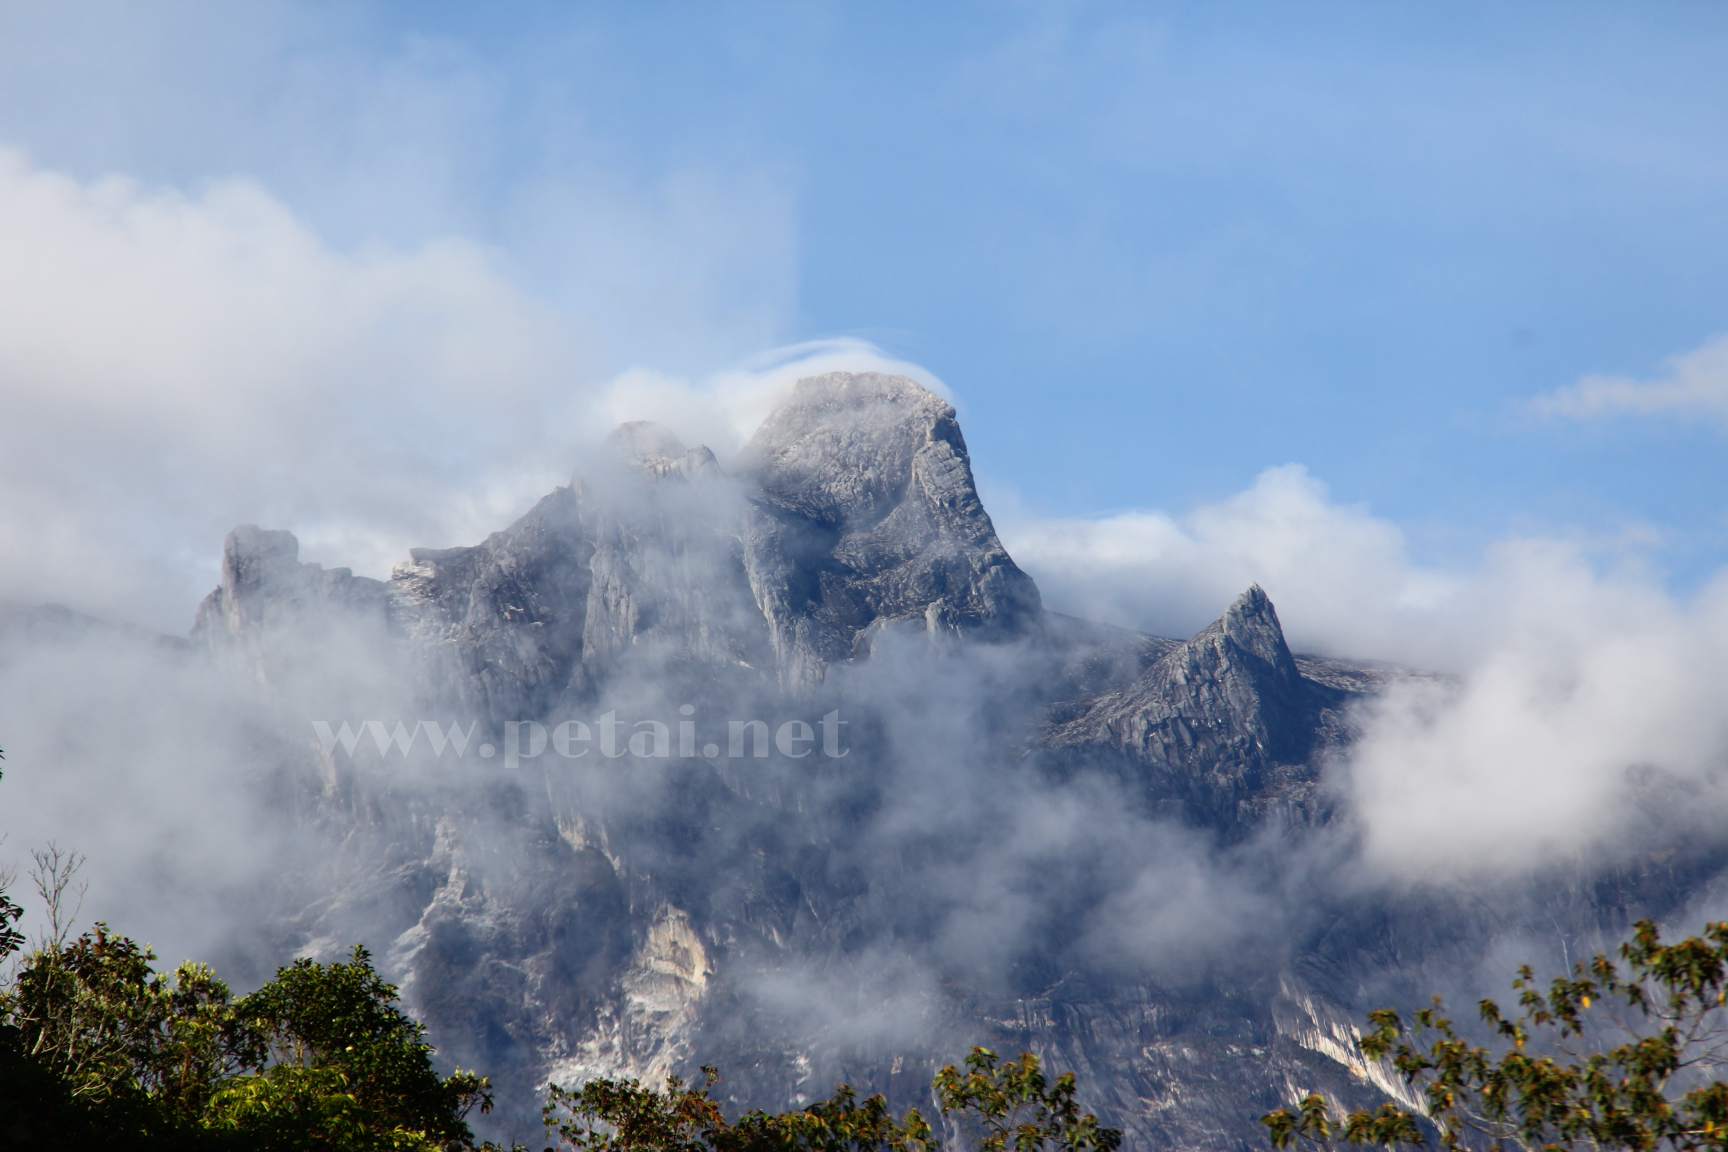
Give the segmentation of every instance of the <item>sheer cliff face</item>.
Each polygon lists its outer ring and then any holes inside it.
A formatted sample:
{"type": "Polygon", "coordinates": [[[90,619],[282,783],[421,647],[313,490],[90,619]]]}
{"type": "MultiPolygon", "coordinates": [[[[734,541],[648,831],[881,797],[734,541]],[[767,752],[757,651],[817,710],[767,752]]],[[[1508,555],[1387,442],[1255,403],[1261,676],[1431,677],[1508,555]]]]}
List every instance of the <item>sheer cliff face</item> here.
{"type": "Polygon", "coordinates": [[[909,379],[837,373],[798,382],[730,469],[651,424],[624,425],[603,454],[509,527],[470,547],[414,551],[385,584],[300,563],[292,535],[242,527],[229,538],[221,584],[201,608],[194,639],[223,662],[283,693],[326,675],[320,651],[362,652],[379,673],[399,714],[475,721],[495,741],[508,724],[688,707],[690,715],[845,715],[846,758],[720,758],[679,750],[652,761],[562,760],[407,762],[324,747],[308,775],[309,819],[330,842],[322,865],[288,880],[274,931],[287,946],[314,951],[364,938],[391,964],[448,1057],[492,1072],[506,1088],[505,1134],[531,1139],[536,1084],[602,1074],[659,1075],[717,1063],[738,1102],[778,1107],[827,1092],[839,1079],[916,1104],[933,1069],[976,1043],[1033,1047],[1081,1073],[1089,1101],[1130,1132],[1130,1147],[1258,1144],[1254,1117],[1299,1086],[1348,1082],[1332,1051],[1337,1013],[1286,972],[1282,945],[1201,978],[1162,959],[1199,930],[1137,927],[1147,900],[1170,883],[1215,885],[1214,906],[1243,898],[1206,861],[1262,831],[1323,823],[1315,787],[1328,757],[1349,740],[1348,708],[1374,677],[1338,664],[1293,659],[1266,594],[1252,587],[1212,627],[1181,643],[1052,615],[1001,545],[978,498],[953,408],[909,379]]]}
{"type": "Polygon", "coordinates": [[[406,647],[420,687],[429,704],[457,709],[498,721],[541,715],[563,694],[582,656],[585,616],[592,583],[590,565],[596,549],[581,522],[579,505],[570,489],[562,487],[546,497],[514,525],[476,546],[441,550],[417,549],[392,571],[387,600],[391,629],[406,647]]]}
{"type": "Polygon", "coordinates": [[[744,453],[745,466],[758,487],[746,519],[746,560],[755,596],[769,622],[783,676],[791,683],[816,683],[828,665],[860,654],[882,628],[900,625],[934,633],[1012,635],[1031,625],[1039,610],[1039,593],[1002,547],[976,493],[963,440],[951,406],[910,380],[873,374],[835,373],[801,381],[751,440],[744,453]]]}
{"type": "Polygon", "coordinates": [[[595,548],[584,629],[583,663],[589,679],[577,685],[577,696],[592,694],[607,668],[633,654],[694,660],[712,669],[772,671],[766,626],[750,592],[739,534],[743,497],[738,485],[724,475],[707,447],[687,449],[665,430],[644,422],[622,426],[610,441],[614,467],[595,470],[573,484],[581,494],[584,527],[595,548]]]}

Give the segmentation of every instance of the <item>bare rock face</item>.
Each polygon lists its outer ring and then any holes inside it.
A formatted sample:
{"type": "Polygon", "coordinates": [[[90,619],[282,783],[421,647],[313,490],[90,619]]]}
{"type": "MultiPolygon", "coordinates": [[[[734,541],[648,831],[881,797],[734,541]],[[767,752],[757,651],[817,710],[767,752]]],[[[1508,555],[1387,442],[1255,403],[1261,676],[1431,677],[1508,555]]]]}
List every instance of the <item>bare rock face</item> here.
{"type": "Polygon", "coordinates": [[[426,699],[461,705],[496,723],[541,715],[556,702],[592,699],[612,676],[676,660],[758,674],[795,688],[819,685],[831,664],[866,657],[883,629],[899,627],[940,637],[1001,638],[1023,634],[1042,617],[1037,589],[1004,550],[977,495],[953,407],[908,378],[834,372],[797,383],[746,448],[741,477],[727,477],[707,447],[686,448],[666,429],[646,422],[628,423],[612,434],[605,457],[543,500],[517,523],[472,547],[412,550],[388,584],[299,564],[292,534],[244,526],[230,538],[222,584],[200,611],[197,640],[219,648],[268,646],[269,621],[299,616],[312,604],[335,620],[382,613],[408,648],[426,699]]]}
{"type": "Polygon", "coordinates": [[[236,528],[225,541],[221,582],[200,607],[193,630],[194,641],[218,646],[221,637],[236,637],[258,629],[276,626],[306,626],[314,617],[350,613],[362,616],[382,614],[382,582],[353,575],[349,568],[323,569],[319,564],[298,562],[298,541],[291,533],[245,525],[236,528]]]}
{"type": "Polygon", "coordinates": [[[1045,731],[1044,746],[1071,762],[1113,764],[1135,781],[1154,810],[1219,827],[1250,826],[1255,808],[1262,808],[1277,794],[1291,800],[1305,799],[1320,770],[1315,754],[1327,746],[1321,735],[1337,726],[1326,723],[1358,695],[1305,677],[1287,646],[1274,607],[1257,584],[1242,594],[1216,623],[1160,657],[1132,683],[1059,709],[1045,731]]]}
{"type": "Polygon", "coordinates": [[[609,441],[607,458],[544,498],[517,523],[474,547],[412,551],[410,561],[395,567],[390,587],[391,622],[410,646],[428,698],[443,704],[455,703],[497,725],[541,716],[560,701],[589,701],[604,681],[632,659],[693,659],[744,667],[771,662],[763,622],[751,599],[736,531],[739,503],[707,448],[685,449],[664,428],[637,422],[621,427],[609,441]]]}
{"type": "Polygon", "coordinates": [[[877,374],[833,373],[797,382],[788,398],[767,420],[744,451],[745,468],[759,489],[746,522],[745,560],[756,599],[767,619],[783,675],[792,683],[816,683],[829,665],[865,651],[874,632],[898,624],[936,634],[1009,635],[1033,623],[1041,609],[1037,588],[1006,554],[978,497],[953,407],[911,380],[877,374]]]}
{"type": "Polygon", "coordinates": [[[314,647],[338,634],[382,633],[386,620],[385,586],[379,581],[354,575],[349,568],[330,569],[298,560],[298,540],[290,533],[243,525],[231,532],[224,545],[221,583],[200,605],[191,635],[193,646],[234,661],[265,683],[296,648],[314,647]]]}
{"type": "Polygon", "coordinates": [[[576,479],[584,533],[592,546],[582,679],[572,684],[572,699],[591,697],[622,664],[655,665],[669,660],[692,661],[714,669],[774,674],[765,621],[752,596],[744,564],[740,531],[744,503],[737,484],[723,473],[711,451],[702,445],[688,450],[669,431],[644,421],[622,425],[607,443],[613,458],[576,479]]]}
{"type": "Polygon", "coordinates": [[[436,706],[453,706],[496,723],[540,715],[564,692],[582,656],[594,547],[583,528],[578,500],[570,488],[559,488],[544,498],[518,522],[473,547],[411,550],[410,560],[395,567],[389,587],[391,629],[406,645],[425,699],[436,706]]]}

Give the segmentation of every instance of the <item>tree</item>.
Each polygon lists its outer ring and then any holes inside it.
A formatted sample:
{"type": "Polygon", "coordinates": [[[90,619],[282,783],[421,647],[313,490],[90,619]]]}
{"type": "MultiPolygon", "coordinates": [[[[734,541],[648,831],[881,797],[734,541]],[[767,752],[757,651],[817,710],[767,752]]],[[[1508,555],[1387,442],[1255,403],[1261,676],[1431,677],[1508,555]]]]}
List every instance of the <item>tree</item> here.
{"type": "Polygon", "coordinates": [[[590,1152],[860,1152],[867,1150],[918,1152],[934,1147],[928,1125],[914,1108],[896,1122],[880,1094],[859,1102],[850,1087],[842,1084],[830,1100],[782,1113],[749,1111],[732,1124],[708,1094],[720,1078],[715,1068],[704,1066],[701,1087],[686,1087],[679,1077],[668,1077],[665,1092],[643,1087],[638,1080],[596,1080],[573,1093],[551,1085],[544,1111],[547,1127],[569,1148],[590,1152]]]}
{"type": "MultiPolygon", "coordinates": [[[[881,1094],[859,1101],[850,1085],[840,1085],[831,1099],[782,1113],[752,1111],[729,1123],[709,1094],[720,1075],[706,1066],[701,1087],[689,1087],[669,1076],[665,1092],[643,1087],[639,1081],[596,1080],[574,1093],[552,1085],[545,1110],[547,1126],[570,1148],[590,1152],[930,1152],[939,1147],[929,1124],[914,1107],[896,1121],[881,1094]]],[[[1063,1074],[1053,1086],[1044,1079],[1037,1056],[1028,1051],[1016,1062],[1000,1063],[996,1053],[979,1046],[967,1057],[967,1073],[947,1065],[932,1084],[942,1112],[979,1137],[981,1152],[1113,1152],[1121,1143],[1121,1132],[1100,1125],[1093,1114],[1079,1112],[1073,1073],[1063,1074]]]]}
{"type": "MultiPolygon", "coordinates": [[[[56,931],[26,957],[0,999],[0,1146],[51,1149],[96,1146],[279,1152],[446,1152],[475,1147],[465,1116],[474,1106],[491,1107],[490,1083],[470,1072],[438,1077],[422,1026],[397,1007],[397,989],[378,976],[365,949],[357,947],[348,962],[324,965],[304,959],[282,969],[268,985],[237,1001],[209,966],[188,962],[166,975],[154,970],[155,953],[100,924],[75,940],[55,945],[56,931]]],[[[0,957],[18,949],[20,908],[0,891],[0,957]]]]}
{"type": "Polygon", "coordinates": [[[187,962],[167,977],[152,970],[155,955],[127,937],[112,934],[101,924],[63,947],[39,949],[27,958],[10,989],[1,1000],[26,1054],[58,1077],[74,1100],[118,1123],[122,1116],[147,1131],[174,1130],[198,1123],[220,1082],[262,1062],[264,1046],[232,1009],[229,990],[208,966],[187,962]]]}
{"type": "MultiPolygon", "coordinates": [[[[70,1147],[92,1143],[99,1133],[87,1121],[86,1111],[75,1102],[64,1081],[39,1061],[29,1055],[22,1032],[5,1012],[5,996],[0,994],[0,1144],[16,1149],[70,1147]]],[[[17,925],[23,911],[0,886],[0,961],[12,956],[25,940],[17,925]]]]}
{"type": "Polygon", "coordinates": [[[23,914],[22,908],[10,899],[4,883],[0,883],[0,961],[10,956],[24,943],[25,938],[17,926],[23,914]]]}
{"type": "MultiPolygon", "coordinates": [[[[105,1134],[86,1101],[75,1097],[71,1083],[31,1052],[33,1045],[17,1020],[14,992],[0,987],[0,1142],[8,1149],[78,1149],[95,1145],[105,1134]]],[[[10,959],[25,942],[18,925],[25,911],[9,896],[10,874],[0,875],[0,960],[10,959]]]]}
{"type": "Polygon", "coordinates": [[[1122,1132],[1099,1125],[1095,1115],[1080,1112],[1076,1099],[1077,1082],[1072,1072],[1062,1074],[1053,1086],[1047,1083],[1036,1055],[1026,1051],[1019,1061],[999,1065],[996,1052],[976,1046],[966,1060],[970,1072],[962,1074],[951,1064],[936,1075],[935,1086],[944,1114],[956,1113],[974,1123],[982,1132],[981,1152],[1040,1152],[1067,1149],[1113,1152],[1121,1144],[1122,1132]]]}
{"type": "Polygon", "coordinates": [[[916,1108],[909,1108],[901,1120],[896,1121],[888,1110],[886,1098],[879,1094],[859,1102],[850,1086],[842,1084],[830,1099],[776,1115],[757,1110],[746,1114],[733,1126],[731,1141],[718,1145],[722,1152],[752,1152],[759,1149],[799,1149],[814,1152],[868,1152],[875,1149],[891,1152],[926,1152],[937,1147],[930,1128],[916,1108]]]}
{"type": "Polygon", "coordinates": [[[1431,1134],[1447,1148],[1586,1148],[1606,1150],[1728,1150],[1728,1085],[1720,1078],[1728,1068],[1728,923],[1709,923],[1701,935],[1664,945],[1654,923],[1645,919],[1619,951],[1619,963],[1602,953],[1541,988],[1526,965],[1514,982],[1519,1011],[1508,1015],[1494,999],[1481,1000],[1477,1010],[1494,1047],[1475,1044],[1460,1034],[1438,998],[1407,1021],[1393,1008],[1371,1013],[1359,1046],[1369,1058],[1389,1060],[1411,1085],[1420,1087],[1427,1107],[1417,1114],[1390,1103],[1345,1115],[1318,1093],[1262,1118],[1276,1147],[1349,1143],[1394,1147],[1422,1145],[1431,1134]]]}
{"type": "Polygon", "coordinates": [[[378,975],[364,946],[356,946],[348,962],[325,965],[303,958],[278,971],[276,979],[237,1003],[236,1012],[259,1042],[267,1066],[260,1074],[227,1082],[213,1100],[213,1120],[221,1127],[272,1134],[273,1147],[403,1148],[453,1150],[473,1147],[473,1136],[464,1118],[475,1106],[489,1112],[493,1100],[488,1079],[460,1069],[442,1079],[434,1069],[424,1027],[396,1006],[397,988],[378,975]]]}
{"type": "Polygon", "coordinates": [[[665,1092],[643,1087],[639,1080],[595,1080],[572,1092],[552,1083],[543,1112],[545,1125],[570,1148],[591,1152],[704,1152],[713,1146],[715,1136],[727,1126],[718,1106],[707,1093],[720,1077],[712,1067],[704,1066],[705,1083],[699,1088],[687,1088],[680,1077],[667,1077],[665,1092]]]}

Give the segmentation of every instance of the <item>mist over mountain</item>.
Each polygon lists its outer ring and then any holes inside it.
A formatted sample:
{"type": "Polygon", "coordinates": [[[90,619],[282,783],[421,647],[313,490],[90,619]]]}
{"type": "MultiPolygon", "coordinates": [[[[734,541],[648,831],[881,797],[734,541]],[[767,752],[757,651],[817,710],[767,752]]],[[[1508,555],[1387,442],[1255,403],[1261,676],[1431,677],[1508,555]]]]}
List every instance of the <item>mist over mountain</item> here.
{"type": "MultiPolygon", "coordinates": [[[[1262,1147],[1258,1115],[1315,1088],[1356,1099],[1403,1089],[1353,1049],[1351,1024],[1381,1003],[1497,991],[1516,962],[1558,960],[1610,942],[1636,916],[1689,917],[1719,899],[1722,721],[1709,721],[1710,627],[1672,661],[1675,693],[1695,692],[1654,757],[1639,733],[1603,740],[1651,650],[1627,640],[1536,712],[1468,720],[1529,683],[1511,646],[1480,676],[1293,652],[1269,592],[1248,581],[1186,640],[1055,612],[1003,543],[978,494],[954,407],[908,377],[833,371],[794,383],[741,450],[725,459],[650,422],[626,422],[525,515],[470,547],[414,548],[385,581],[301,561],[292,526],[239,526],[226,540],[220,577],[184,643],[56,610],[10,610],[0,621],[9,762],[60,769],[7,774],[8,802],[32,813],[92,812],[80,850],[115,861],[92,910],[176,949],[208,954],[243,985],[294,954],[329,959],[367,942],[448,1060],[489,1072],[502,1085],[495,1134],[532,1140],[542,1084],[722,1068],[722,1098],[774,1108],[824,1096],[841,1080],[902,1106],[923,1102],[932,1071],[980,1042],[1080,1072],[1084,1102],[1138,1147],[1262,1147]],[[1543,734],[1576,721],[1593,710],[1596,751],[1577,746],[1570,776],[1519,778],[1533,796],[1510,814],[1460,803],[1459,756],[1557,756],[1543,734]],[[1494,870],[1466,866],[1500,849],[1494,870]]],[[[1628,620],[1595,619],[1599,636],[1637,636],[1628,620]]]]}

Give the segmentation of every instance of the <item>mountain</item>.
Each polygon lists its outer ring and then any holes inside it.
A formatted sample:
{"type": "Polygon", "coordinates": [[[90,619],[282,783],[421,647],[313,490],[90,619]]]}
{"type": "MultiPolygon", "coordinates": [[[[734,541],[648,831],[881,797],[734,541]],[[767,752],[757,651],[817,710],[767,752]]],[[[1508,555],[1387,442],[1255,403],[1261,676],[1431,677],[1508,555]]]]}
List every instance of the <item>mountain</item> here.
{"type": "Polygon", "coordinates": [[[793,685],[819,682],[827,665],[866,653],[882,630],[899,626],[941,635],[1010,636],[1031,627],[1041,608],[1036,586],[1008,557],[976,493],[966,448],[952,407],[910,380],[873,374],[832,373],[798,382],[744,449],[745,474],[752,483],[744,525],[745,563],[755,601],[769,624],[782,678],[793,685]]]}
{"type": "Polygon", "coordinates": [[[1351,818],[1327,782],[1358,733],[1360,708],[1405,672],[1291,654],[1271,599],[1252,586],[1189,640],[1152,637],[1053,613],[1002,545],[978,496],[954,408],[911,379],[837,372],[797,382],[731,465],[649,423],[624,424],[584,468],[515,523],[470,548],[414,549],[385,582],[300,562],[290,533],[242,526],[227,539],[220,584],[198,611],[193,647],[276,708],[271,796],[313,847],[283,864],[256,927],[277,953],[333,954],[358,938],[372,944],[447,1057],[492,1072],[503,1088],[497,1135],[533,1139],[539,1085],[601,1075],[657,1076],[718,1064],[730,1101],[777,1108],[827,1094],[838,1081],[923,1104],[932,1071],[980,1042],[1078,1071],[1086,1104],[1129,1133],[1129,1148],[1263,1147],[1257,1116],[1312,1088],[1356,1099],[1402,1087],[1353,1051],[1350,1024],[1382,994],[1425,993],[1435,972],[1470,972],[1486,941],[1540,922],[1604,932],[1684,891],[1673,875],[1624,874],[1605,886],[1544,881],[1492,903],[1386,894],[1350,871],[1351,818]]]}
{"type": "Polygon", "coordinates": [[[1287,646],[1274,607],[1257,584],[1243,593],[1218,621],[1184,643],[1173,646],[1131,683],[1055,709],[1044,733],[1044,746],[1061,757],[1114,766],[1130,792],[1143,795],[1152,811],[1223,829],[1254,827],[1273,806],[1296,818],[1314,798],[1316,781],[1328,755],[1336,753],[1349,737],[1348,708],[1361,693],[1304,676],[1287,646]]]}

